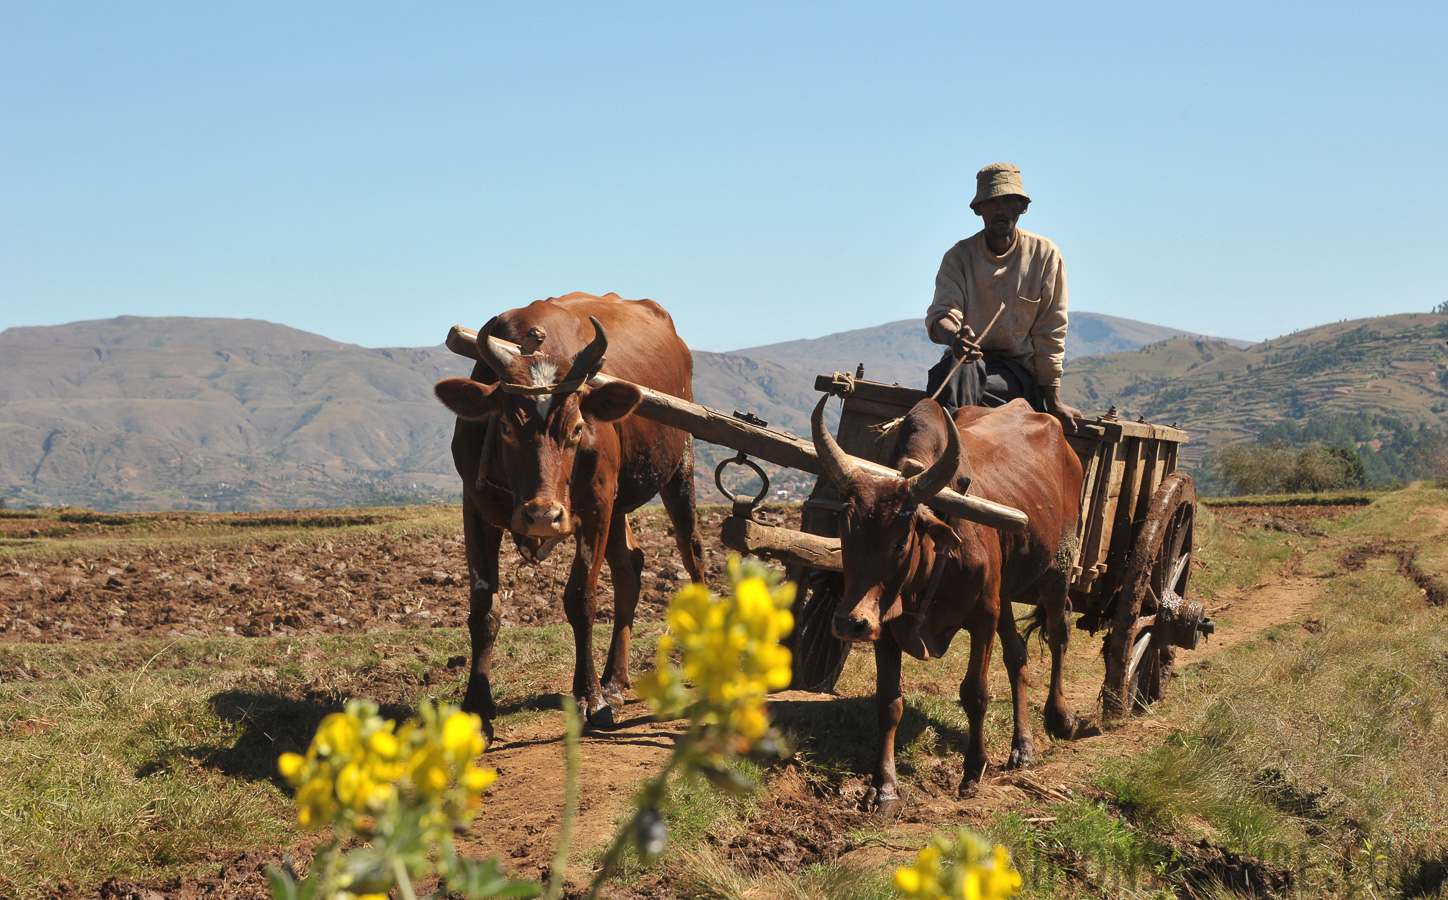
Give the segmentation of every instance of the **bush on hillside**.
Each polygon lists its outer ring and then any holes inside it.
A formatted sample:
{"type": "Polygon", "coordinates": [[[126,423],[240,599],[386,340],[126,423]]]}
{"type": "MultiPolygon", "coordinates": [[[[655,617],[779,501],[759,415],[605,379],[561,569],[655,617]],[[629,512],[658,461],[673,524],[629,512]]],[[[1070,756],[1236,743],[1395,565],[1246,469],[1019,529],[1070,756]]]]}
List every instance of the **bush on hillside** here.
{"type": "Polygon", "coordinates": [[[1410,464],[1419,475],[1434,480],[1439,487],[1448,487],[1448,436],[1438,435],[1432,438],[1421,441],[1412,448],[1409,458],[1410,464]]]}
{"type": "Polygon", "coordinates": [[[1224,448],[1211,463],[1222,483],[1233,495],[1316,492],[1365,487],[1366,475],[1362,461],[1355,450],[1338,447],[1315,446],[1303,448],[1291,448],[1277,441],[1267,444],[1240,444],[1224,448]]]}
{"type": "Polygon", "coordinates": [[[1285,491],[1287,484],[1301,484],[1300,490],[1319,490],[1323,472],[1331,470],[1332,464],[1320,458],[1302,457],[1305,451],[1336,453],[1345,473],[1340,488],[1387,487],[1424,479],[1448,482],[1448,431],[1422,423],[1414,424],[1371,412],[1356,414],[1326,414],[1300,420],[1282,420],[1264,428],[1253,443],[1231,447],[1211,455],[1193,473],[1200,493],[1213,497],[1257,492],[1237,484],[1277,484],[1275,491],[1285,491]],[[1253,465],[1263,466],[1263,472],[1249,471],[1253,465]]]}

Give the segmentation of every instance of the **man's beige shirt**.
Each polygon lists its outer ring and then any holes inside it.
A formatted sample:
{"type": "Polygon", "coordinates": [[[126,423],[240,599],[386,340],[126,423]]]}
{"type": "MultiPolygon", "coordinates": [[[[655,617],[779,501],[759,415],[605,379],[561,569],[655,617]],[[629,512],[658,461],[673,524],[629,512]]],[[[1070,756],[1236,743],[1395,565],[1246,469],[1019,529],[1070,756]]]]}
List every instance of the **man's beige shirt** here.
{"type": "Polygon", "coordinates": [[[1006,311],[980,344],[984,350],[1015,359],[1033,373],[1040,385],[1059,385],[1062,376],[1067,326],[1067,286],[1065,268],[1058,248],[1049,240],[1018,228],[1016,242],[1003,256],[991,253],[983,231],[957,243],[946,253],[937,275],[934,299],[926,314],[926,327],[931,340],[941,344],[933,325],[944,318],[949,324],[940,329],[954,333],[963,322],[980,334],[1004,301],[1006,311]]]}

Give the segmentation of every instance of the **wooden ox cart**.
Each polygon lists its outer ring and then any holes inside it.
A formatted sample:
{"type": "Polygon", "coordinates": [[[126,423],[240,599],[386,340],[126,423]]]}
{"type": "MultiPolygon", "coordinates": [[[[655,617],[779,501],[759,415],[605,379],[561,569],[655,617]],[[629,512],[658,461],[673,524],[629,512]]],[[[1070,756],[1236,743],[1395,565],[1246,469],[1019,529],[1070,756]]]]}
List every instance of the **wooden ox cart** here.
{"type": "MultiPolygon", "coordinates": [[[[1083,464],[1083,483],[1080,504],[1080,540],[1068,587],[1078,629],[1104,633],[1105,677],[1101,693],[1104,714],[1111,718],[1159,700],[1170,678],[1176,647],[1195,649],[1200,636],[1215,630],[1200,604],[1185,600],[1191,572],[1196,495],[1191,477],[1176,470],[1179,447],[1187,435],[1178,428],[1120,420],[1113,414],[1077,422],[1077,434],[1067,438],[1083,464]]],[[[739,508],[725,524],[725,543],[740,550],[767,553],[787,562],[801,592],[796,641],[796,684],[819,691],[833,687],[851,646],[832,635],[831,618],[841,587],[838,553],[829,558],[820,552],[838,544],[814,544],[800,553],[789,531],[743,521],[739,508]]],[[[875,461],[889,458],[894,449],[894,435],[881,435],[878,425],[901,415],[926,395],[923,391],[837,375],[817,377],[815,389],[844,397],[836,441],[848,454],[875,461]]],[[[836,535],[839,505],[834,485],[821,478],[804,505],[801,530],[808,535],[836,535]]]]}
{"type": "MultiPolygon", "coordinates": [[[[1077,434],[1068,439],[1083,463],[1079,548],[1071,572],[1069,593],[1079,629],[1104,633],[1105,678],[1101,692],[1103,714],[1111,718],[1155,703],[1169,682],[1176,647],[1195,648],[1201,635],[1214,631],[1200,604],[1185,599],[1191,572],[1196,495],[1191,477],[1176,471],[1178,448],[1187,435],[1178,428],[1120,420],[1112,414],[1078,422],[1077,434]]],[[[794,686],[814,690],[832,690],[851,646],[833,636],[831,622],[842,584],[837,522],[839,506],[834,486],[820,477],[804,507],[800,532],[756,522],[752,512],[767,492],[767,479],[754,498],[736,497],[721,538],[731,548],[786,563],[788,576],[797,582],[794,686]]],[[[767,426],[751,416],[731,415],[641,387],[643,402],[634,413],[685,431],[696,437],[740,452],[720,465],[749,464],[748,456],[818,475],[823,473],[812,442],[767,426]]],[[[836,441],[863,469],[894,473],[883,464],[894,448],[894,436],[876,427],[899,416],[925,396],[923,391],[838,375],[817,377],[815,388],[844,398],[836,441]]],[[[1029,513],[945,489],[927,503],[938,512],[1013,531],[1023,530],[1029,513]]],[[[455,353],[477,359],[476,333],[456,325],[446,341],[455,353]]],[[[614,380],[600,373],[589,382],[599,385],[614,380]]]]}

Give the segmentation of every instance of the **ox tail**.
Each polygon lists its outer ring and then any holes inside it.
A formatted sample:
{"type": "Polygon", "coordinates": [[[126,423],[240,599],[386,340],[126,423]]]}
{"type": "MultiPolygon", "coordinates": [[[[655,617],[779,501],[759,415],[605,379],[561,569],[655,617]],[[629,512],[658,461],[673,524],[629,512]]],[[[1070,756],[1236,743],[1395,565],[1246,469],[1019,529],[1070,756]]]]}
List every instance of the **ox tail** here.
{"type": "Polygon", "coordinates": [[[1028,642],[1033,634],[1040,632],[1042,641],[1045,641],[1045,628],[1047,620],[1046,606],[1038,604],[1032,608],[1032,612],[1024,619],[1024,626],[1021,630],[1023,640],[1028,642]]]}

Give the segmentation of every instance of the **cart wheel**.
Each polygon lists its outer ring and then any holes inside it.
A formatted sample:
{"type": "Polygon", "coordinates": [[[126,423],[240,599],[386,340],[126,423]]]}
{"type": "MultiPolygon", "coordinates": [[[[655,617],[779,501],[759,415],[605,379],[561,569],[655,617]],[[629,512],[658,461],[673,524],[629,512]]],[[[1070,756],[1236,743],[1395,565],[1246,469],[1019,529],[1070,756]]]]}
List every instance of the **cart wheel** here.
{"type": "Polygon", "coordinates": [[[842,592],[842,577],[837,573],[804,568],[795,579],[798,586],[794,610],[796,626],[792,649],[794,653],[792,689],[820,692],[832,692],[851,649],[851,644],[834,636],[832,624],[835,609],[842,592]]]}
{"type": "Polygon", "coordinates": [[[1179,472],[1168,475],[1153,494],[1148,512],[1129,556],[1112,627],[1106,639],[1104,652],[1106,675],[1101,694],[1104,718],[1111,719],[1148,708],[1162,697],[1172,675],[1175,650],[1153,624],[1162,596],[1168,590],[1182,597],[1186,596],[1191,567],[1196,496],[1192,478],[1179,472]]]}

